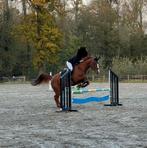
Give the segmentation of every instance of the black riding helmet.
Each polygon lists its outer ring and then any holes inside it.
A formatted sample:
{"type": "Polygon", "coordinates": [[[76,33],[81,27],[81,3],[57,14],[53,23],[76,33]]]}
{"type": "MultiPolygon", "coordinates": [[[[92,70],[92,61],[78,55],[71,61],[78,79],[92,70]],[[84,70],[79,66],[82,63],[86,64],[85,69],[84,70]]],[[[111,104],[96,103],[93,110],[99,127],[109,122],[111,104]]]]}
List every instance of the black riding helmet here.
{"type": "Polygon", "coordinates": [[[88,54],[87,49],[86,51],[86,47],[80,47],[77,52],[77,57],[82,58],[86,57],[88,54]]]}

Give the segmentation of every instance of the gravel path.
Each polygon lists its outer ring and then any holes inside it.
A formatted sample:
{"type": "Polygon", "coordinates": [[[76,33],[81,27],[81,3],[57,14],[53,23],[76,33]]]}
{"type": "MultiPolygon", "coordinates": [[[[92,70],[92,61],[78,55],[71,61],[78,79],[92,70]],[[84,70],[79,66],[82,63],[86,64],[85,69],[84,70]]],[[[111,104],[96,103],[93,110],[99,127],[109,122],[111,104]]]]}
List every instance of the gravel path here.
{"type": "MultiPolygon", "coordinates": [[[[141,84],[134,84],[120,83],[120,102],[124,105],[120,107],[104,107],[103,104],[105,103],[91,103],[80,105],[73,104],[73,108],[78,110],[78,112],[64,113],[57,113],[55,103],[53,99],[54,92],[48,91],[48,86],[46,85],[34,87],[29,84],[1,84],[0,87],[0,148],[84,148],[147,148],[147,83],[141,84]]],[[[107,87],[107,84],[103,83],[93,83],[88,87],[92,88],[99,87],[107,87]]],[[[89,94],[79,95],[79,97],[103,95],[108,93],[91,93],[89,94]]]]}

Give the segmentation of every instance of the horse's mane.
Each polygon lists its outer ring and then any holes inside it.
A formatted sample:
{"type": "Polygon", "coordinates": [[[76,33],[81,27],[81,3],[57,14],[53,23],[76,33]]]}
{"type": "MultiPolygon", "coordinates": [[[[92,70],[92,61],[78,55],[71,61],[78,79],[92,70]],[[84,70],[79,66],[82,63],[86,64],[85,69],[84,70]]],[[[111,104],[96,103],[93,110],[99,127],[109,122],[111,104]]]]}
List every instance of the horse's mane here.
{"type": "Polygon", "coordinates": [[[80,63],[82,63],[92,58],[91,56],[87,56],[83,58],[80,60],[80,63]]]}

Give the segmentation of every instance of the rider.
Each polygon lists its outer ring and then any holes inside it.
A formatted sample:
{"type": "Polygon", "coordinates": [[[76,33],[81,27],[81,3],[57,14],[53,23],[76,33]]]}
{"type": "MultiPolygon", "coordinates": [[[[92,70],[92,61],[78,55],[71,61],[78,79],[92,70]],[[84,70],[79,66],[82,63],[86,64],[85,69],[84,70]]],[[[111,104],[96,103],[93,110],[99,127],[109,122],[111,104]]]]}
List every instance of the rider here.
{"type": "Polygon", "coordinates": [[[73,71],[75,65],[80,63],[82,59],[83,58],[87,56],[88,56],[88,51],[87,53],[86,47],[80,47],[78,50],[76,55],[69,59],[66,63],[67,67],[72,71],[73,71]]]}

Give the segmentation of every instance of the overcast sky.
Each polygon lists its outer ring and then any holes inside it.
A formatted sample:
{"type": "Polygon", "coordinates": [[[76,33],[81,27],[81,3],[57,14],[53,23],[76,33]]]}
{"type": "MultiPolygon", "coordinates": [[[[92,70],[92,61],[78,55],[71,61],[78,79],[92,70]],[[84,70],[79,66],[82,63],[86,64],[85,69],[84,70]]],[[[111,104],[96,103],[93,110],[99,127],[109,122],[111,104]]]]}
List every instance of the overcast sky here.
{"type": "Polygon", "coordinates": [[[88,4],[91,0],[83,0],[84,5],[85,4],[88,4]]]}
{"type": "MultiPolygon", "coordinates": [[[[15,4],[17,8],[21,11],[22,7],[21,9],[22,5],[20,0],[15,1],[17,2],[13,1],[9,1],[11,2],[10,5],[13,4],[11,5],[15,4]]],[[[87,5],[88,4],[89,4],[91,0],[83,0],[83,3],[87,5]]]]}

